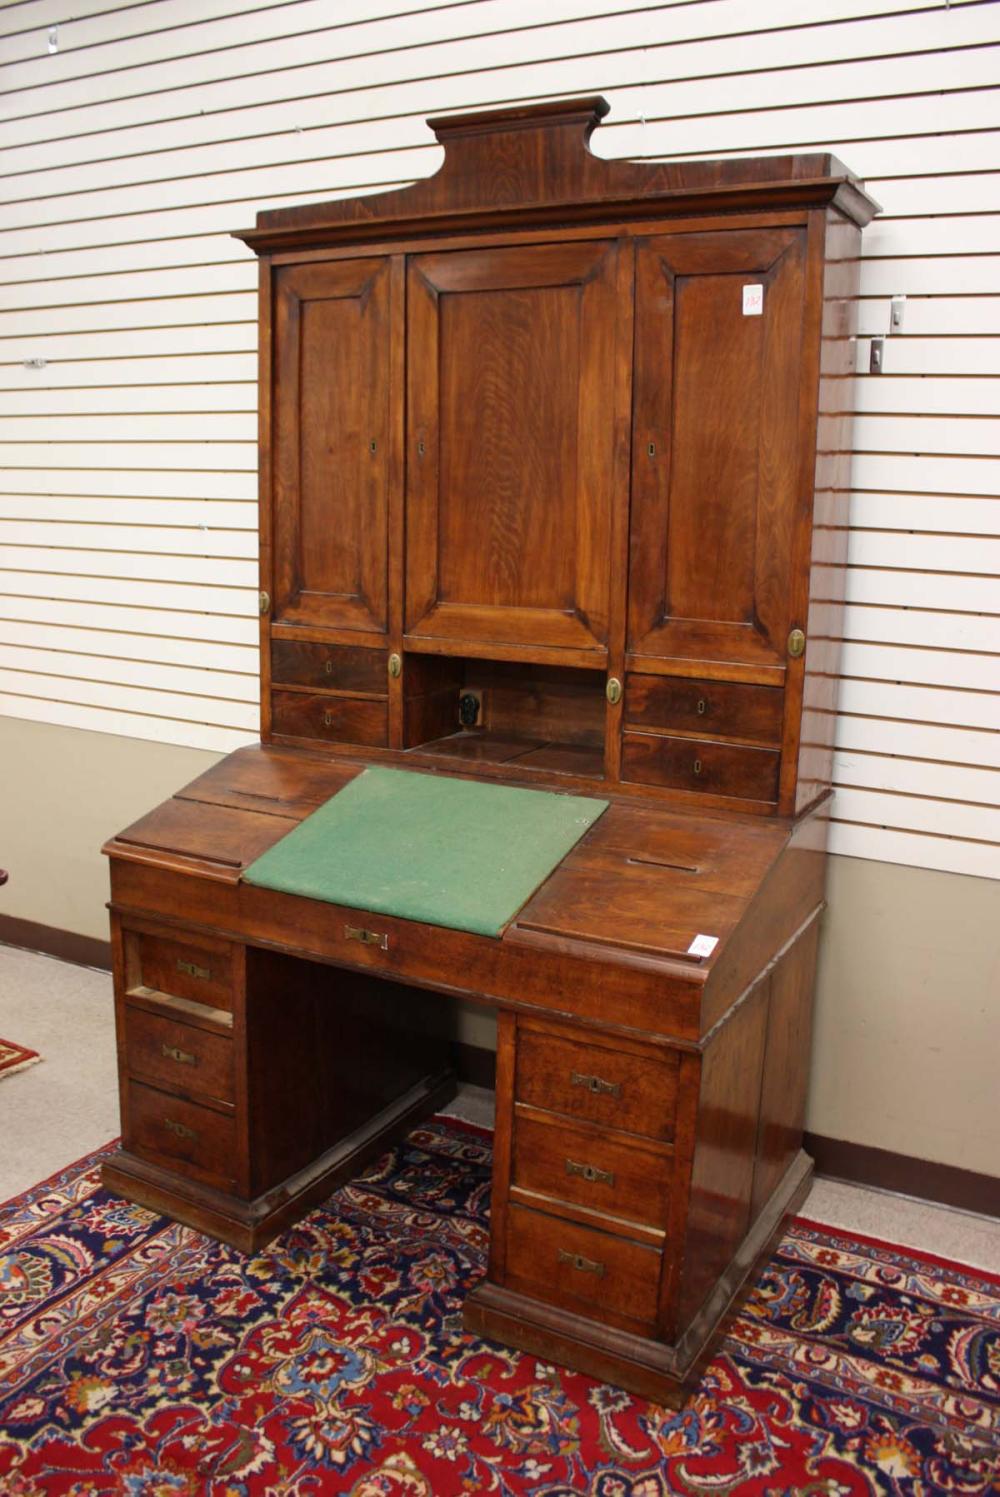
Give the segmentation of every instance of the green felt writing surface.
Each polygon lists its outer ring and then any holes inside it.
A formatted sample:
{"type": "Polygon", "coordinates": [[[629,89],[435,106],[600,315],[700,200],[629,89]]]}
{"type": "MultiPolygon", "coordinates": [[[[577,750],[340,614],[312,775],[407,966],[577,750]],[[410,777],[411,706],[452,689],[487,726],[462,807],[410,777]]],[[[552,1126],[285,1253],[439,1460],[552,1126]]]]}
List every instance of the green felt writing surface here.
{"type": "Polygon", "coordinates": [[[245,870],[243,878],[251,884],[355,908],[496,937],[559,862],[607,808],[608,801],[371,766],[364,771],[245,870]]]}

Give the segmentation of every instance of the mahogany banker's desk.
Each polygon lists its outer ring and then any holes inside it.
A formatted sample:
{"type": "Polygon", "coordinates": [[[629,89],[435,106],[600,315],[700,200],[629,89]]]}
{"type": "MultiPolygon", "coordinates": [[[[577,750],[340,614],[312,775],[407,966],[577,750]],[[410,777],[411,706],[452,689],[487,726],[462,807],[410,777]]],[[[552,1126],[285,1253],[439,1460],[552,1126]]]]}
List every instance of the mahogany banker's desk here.
{"type": "Polygon", "coordinates": [[[498,1021],[496,1141],[489,1274],[465,1305],[469,1327],[665,1401],[679,1398],[746,1274],[808,1188],[810,1163],[801,1150],[818,926],[822,906],[847,495],[850,326],[861,230],[876,206],[829,155],[651,165],[598,160],[586,145],[605,103],[590,98],[432,121],[446,154],[437,176],[390,194],[266,212],[244,237],[261,260],[261,745],[239,750],[109,843],[124,1145],[104,1172],[111,1187],[248,1250],[261,1245],[453,1092],[448,1049],[429,1009],[446,995],[494,1006],[498,1021]],[[604,797],[610,807],[495,938],[254,887],[240,872],[371,763],[604,797]]]}

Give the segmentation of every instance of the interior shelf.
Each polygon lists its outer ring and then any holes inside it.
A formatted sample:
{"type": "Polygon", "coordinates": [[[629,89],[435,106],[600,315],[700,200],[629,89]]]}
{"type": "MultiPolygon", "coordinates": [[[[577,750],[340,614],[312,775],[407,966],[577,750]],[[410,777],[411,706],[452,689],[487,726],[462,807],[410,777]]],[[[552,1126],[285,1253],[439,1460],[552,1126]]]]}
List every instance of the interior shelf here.
{"type": "Polygon", "coordinates": [[[603,750],[593,745],[510,737],[505,734],[480,730],[461,731],[417,746],[411,752],[468,763],[516,764],[527,769],[599,778],[603,776],[603,750]]]}

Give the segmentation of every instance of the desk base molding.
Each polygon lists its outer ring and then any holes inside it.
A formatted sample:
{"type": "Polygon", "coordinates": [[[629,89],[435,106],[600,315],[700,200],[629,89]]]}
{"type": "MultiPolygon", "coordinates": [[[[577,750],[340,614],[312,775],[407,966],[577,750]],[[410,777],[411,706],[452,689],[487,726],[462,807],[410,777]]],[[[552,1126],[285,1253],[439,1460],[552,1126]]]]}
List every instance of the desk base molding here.
{"type": "Polygon", "coordinates": [[[245,1253],[257,1252],[309,1209],[366,1168],[371,1161],[396,1144],[413,1128],[451,1101],[458,1090],[454,1072],[448,1071],[425,1078],[322,1154],[306,1168],[251,1201],[244,1202],[235,1197],[198,1184],[120,1149],[102,1168],[102,1182],[107,1189],[216,1238],[245,1253]]]}

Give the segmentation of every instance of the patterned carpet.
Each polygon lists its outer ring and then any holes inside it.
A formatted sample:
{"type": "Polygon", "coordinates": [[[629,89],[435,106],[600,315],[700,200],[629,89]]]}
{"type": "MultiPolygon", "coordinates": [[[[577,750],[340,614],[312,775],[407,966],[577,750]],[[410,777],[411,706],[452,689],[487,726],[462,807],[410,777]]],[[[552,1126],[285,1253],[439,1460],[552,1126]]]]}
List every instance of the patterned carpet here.
{"type": "Polygon", "coordinates": [[[7,1076],[37,1063],[41,1058],[37,1052],[14,1042],[0,1039],[0,1078],[7,1076]]]}
{"type": "Polygon", "coordinates": [[[588,1379],[463,1335],[462,1296],[483,1271],[489,1182],[489,1137],[451,1120],[432,1122],[264,1252],[247,1257],[101,1191],[94,1155],[12,1202],[0,1215],[0,1489],[5,1497],[121,1493],[136,1497],[173,1497],[348,1493],[356,1497],[446,1497],[460,1493],[532,1494],[536,1497],[661,1497],[668,1493],[846,1496],[858,1493],[977,1494],[1000,1491],[1000,1279],[799,1221],[788,1233],[687,1409],[674,1414],[588,1379]]]}

